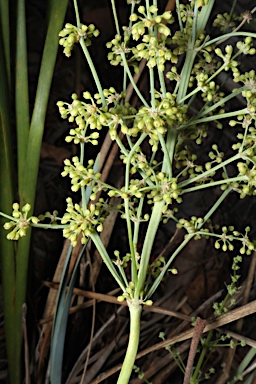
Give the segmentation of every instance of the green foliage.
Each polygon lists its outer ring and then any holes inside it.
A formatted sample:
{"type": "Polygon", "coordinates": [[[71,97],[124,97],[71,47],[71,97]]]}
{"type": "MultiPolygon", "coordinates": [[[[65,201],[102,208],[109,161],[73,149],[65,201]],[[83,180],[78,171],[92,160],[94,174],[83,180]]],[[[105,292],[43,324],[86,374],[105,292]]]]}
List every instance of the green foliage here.
{"type": "Polygon", "coordinates": [[[0,47],[1,55],[0,76],[2,93],[0,103],[0,120],[2,148],[1,153],[1,209],[11,222],[4,225],[10,231],[8,238],[15,241],[15,245],[6,244],[3,239],[2,228],[1,229],[1,268],[4,302],[5,334],[6,338],[8,367],[8,383],[15,384],[22,382],[21,373],[23,366],[21,361],[22,343],[22,331],[21,322],[23,305],[26,300],[26,294],[31,231],[30,226],[33,220],[35,226],[38,219],[33,217],[27,218],[29,204],[33,213],[37,180],[40,152],[46,112],[58,45],[57,35],[63,22],[67,5],[67,1],[52,0],[49,10],[48,24],[46,24],[46,33],[35,100],[29,103],[28,96],[26,16],[25,1],[19,0],[13,3],[9,12],[10,3],[3,0],[0,4],[1,32],[0,47]],[[19,204],[13,206],[13,218],[10,217],[10,211],[16,196],[20,198],[19,204]],[[10,138],[10,133],[16,131],[17,143],[13,143],[10,138]],[[12,156],[17,158],[17,169],[15,172],[12,156]],[[29,104],[34,105],[31,117],[29,113],[29,104]],[[10,121],[10,114],[11,108],[16,109],[10,121]],[[13,148],[17,148],[16,156],[13,148]],[[17,173],[18,181],[14,180],[17,173]],[[16,124],[13,128],[10,123],[16,124]],[[19,205],[24,208],[19,209],[19,205]]]}

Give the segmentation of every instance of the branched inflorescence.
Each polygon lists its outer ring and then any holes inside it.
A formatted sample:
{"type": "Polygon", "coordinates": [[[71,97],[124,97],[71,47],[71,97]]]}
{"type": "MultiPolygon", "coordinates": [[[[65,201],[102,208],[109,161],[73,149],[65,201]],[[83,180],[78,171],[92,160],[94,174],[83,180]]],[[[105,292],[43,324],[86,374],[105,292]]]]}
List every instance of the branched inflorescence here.
{"type": "MultiPolygon", "coordinates": [[[[207,34],[200,13],[209,6],[208,0],[191,0],[185,4],[177,2],[177,24],[171,11],[160,12],[155,4],[140,5],[140,0],[128,0],[132,6],[128,24],[121,29],[115,19],[117,33],[107,44],[109,61],[113,66],[122,65],[124,75],[123,88],[120,92],[113,87],[102,89],[87,48],[99,33],[93,24],[84,25],[79,22],[77,26],[67,23],[59,35],[66,56],[70,56],[75,43],[80,43],[93,73],[98,93],[83,92],[81,100],[74,92],[70,102],[60,100],[57,104],[61,117],[72,125],[65,141],[80,145],[81,155],[65,160],[62,176],[70,176],[72,192],[81,192],[82,204],[74,203],[71,198],[67,198],[67,209],[62,219],[55,214],[47,214],[38,218],[28,216],[29,204],[20,209],[18,204],[13,204],[13,219],[4,226],[9,231],[8,238],[16,240],[25,235],[30,225],[40,225],[40,221],[47,220],[54,226],[60,220],[64,235],[74,246],[80,237],[83,244],[93,234],[102,231],[105,218],[108,212],[105,201],[117,197],[121,202],[117,208],[126,221],[130,249],[122,258],[117,250],[115,260],[110,261],[111,266],[121,271],[120,280],[128,286],[119,298],[143,302],[143,285],[147,280],[146,287],[150,292],[150,285],[154,279],[159,283],[163,275],[162,271],[169,271],[168,263],[161,259],[150,265],[147,244],[143,245],[144,253],[137,250],[140,223],[148,227],[150,241],[151,231],[154,238],[157,227],[151,215],[151,205],[157,212],[157,222],[174,220],[176,227],[186,229],[185,239],[215,236],[215,247],[224,251],[234,251],[233,240],[242,242],[240,253],[250,254],[254,248],[254,243],[248,239],[248,227],[244,236],[232,227],[222,227],[221,233],[212,231],[206,226],[207,219],[193,216],[189,219],[181,218],[175,205],[182,203],[183,195],[204,188],[217,187],[227,193],[232,190],[242,197],[256,194],[256,157],[255,153],[256,139],[256,77],[254,69],[242,74],[239,57],[256,54],[252,37],[248,36],[235,44],[225,44],[221,37],[212,40],[207,34]],[[91,159],[85,164],[84,145],[98,145],[100,135],[105,135],[105,130],[120,149],[119,157],[124,167],[124,184],[119,188],[102,181],[97,162],[91,159]],[[209,152],[202,163],[196,147],[202,144],[207,136],[209,127],[223,128],[230,117],[229,128],[238,127],[237,142],[231,145],[235,155],[226,154],[219,144],[213,142],[209,152]],[[230,74],[234,82],[240,85],[234,92],[226,95],[217,75],[223,71],[230,74]],[[135,83],[132,71],[138,74],[141,60],[145,60],[149,77],[149,87],[135,83]],[[226,104],[240,93],[247,106],[241,112],[233,111],[226,113],[226,104]],[[128,78],[140,100],[135,107],[127,101],[130,96],[125,90],[128,78]],[[124,269],[132,263],[132,281],[127,282],[124,269]],[[229,176],[229,163],[235,163],[236,175],[229,176]],[[146,274],[140,268],[152,275],[153,279],[146,279],[146,274]],[[137,292],[136,283],[138,279],[141,292],[137,292]],[[104,199],[98,200],[99,193],[103,193],[104,199]],[[200,19],[201,27],[197,25],[200,19]]],[[[236,17],[225,14],[216,17],[213,25],[225,31],[235,28],[236,17]]]]}

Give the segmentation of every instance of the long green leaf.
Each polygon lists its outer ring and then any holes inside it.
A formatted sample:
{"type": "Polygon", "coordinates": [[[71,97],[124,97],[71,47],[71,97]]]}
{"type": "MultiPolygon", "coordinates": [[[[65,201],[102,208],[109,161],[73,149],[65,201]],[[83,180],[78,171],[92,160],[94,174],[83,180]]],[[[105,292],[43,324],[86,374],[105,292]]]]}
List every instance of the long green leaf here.
{"type": "MultiPolygon", "coordinates": [[[[45,119],[52,79],[56,58],[58,47],[58,33],[62,26],[67,8],[67,0],[52,0],[51,5],[48,27],[40,70],[35,102],[28,138],[26,147],[18,149],[19,153],[26,153],[26,164],[24,161],[24,173],[22,176],[24,179],[19,187],[19,193],[21,205],[28,202],[31,206],[33,211],[35,197],[41,145],[44,128],[45,119]]],[[[26,299],[27,276],[31,231],[28,232],[27,237],[23,238],[19,241],[16,261],[15,302],[15,311],[13,332],[17,345],[18,352],[14,355],[16,370],[20,369],[22,339],[21,328],[21,322],[22,306],[26,299]]],[[[17,145],[23,145],[20,140],[17,145]]],[[[12,383],[15,384],[19,382],[17,381],[12,383]]]]}
{"type": "Polygon", "coordinates": [[[51,383],[57,384],[61,384],[63,356],[64,352],[64,345],[66,336],[66,332],[68,317],[73,290],[75,283],[78,269],[86,244],[85,244],[82,249],[77,259],[76,264],[71,277],[69,284],[68,293],[66,290],[68,282],[68,277],[69,263],[72,251],[72,245],[70,247],[64,267],[59,289],[55,313],[52,332],[51,348],[50,357],[50,377],[51,383]]]}
{"type": "Polygon", "coordinates": [[[68,273],[72,251],[72,247],[70,244],[67,256],[65,262],[59,287],[57,300],[54,318],[52,332],[51,344],[50,359],[50,378],[52,383],[59,384],[61,383],[62,367],[63,355],[64,343],[66,332],[66,328],[70,303],[72,295],[72,290],[69,289],[67,294],[66,290],[68,282],[68,273]]]}
{"type": "Polygon", "coordinates": [[[52,0],[51,13],[45,43],[40,70],[36,95],[29,133],[25,173],[24,177],[25,181],[23,190],[20,190],[21,200],[24,203],[29,202],[33,209],[36,190],[37,178],[39,163],[42,138],[44,130],[45,119],[52,80],[58,47],[58,34],[62,27],[67,6],[68,0],[52,0]]]}
{"type": "Polygon", "coordinates": [[[1,64],[3,64],[5,69],[5,77],[6,75],[5,82],[7,82],[8,89],[10,89],[10,38],[9,17],[9,1],[4,0],[0,0],[0,25],[1,37],[2,41],[1,42],[2,46],[1,55],[1,60],[2,60],[1,64]]]}
{"type": "MultiPolygon", "coordinates": [[[[13,156],[11,136],[10,99],[10,77],[9,22],[9,15],[8,2],[4,0],[0,2],[0,95],[0,182],[0,210],[10,214],[12,210],[13,196],[13,156]]],[[[6,347],[9,372],[9,379],[10,383],[19,382],[19,372],[16,373],[14,363],[17,346],[13,331],[14,327],[15,313],[14,301],[15,293],[15,254],[14,243],[6,239],[6,233],[3,227],[3,219],[0,219],[0,251],[1,273],[3,295],[6,347]]]]}
{"type": "Polygon", "coordinates": [[[28,140],[29,128],[30,121],[29,116],[29,107],[28,84],[27,52],[26,22],[25,7],[25,0],[18,0],[17,7],[17,20],[16,39],[17,43],[16,56],[16,72],[15,95],[16,117],[17,143],[18,159],[18,181],[19,189],[23,191],[23,185],[25,170],[28,140]]]}

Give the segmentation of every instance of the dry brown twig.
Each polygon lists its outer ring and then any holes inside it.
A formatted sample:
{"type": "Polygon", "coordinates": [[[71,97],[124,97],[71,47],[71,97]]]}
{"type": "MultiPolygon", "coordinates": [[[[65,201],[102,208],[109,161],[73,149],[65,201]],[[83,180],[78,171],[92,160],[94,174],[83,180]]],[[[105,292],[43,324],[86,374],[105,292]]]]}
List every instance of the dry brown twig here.
{"type": "Polygon", "coordinates": [[[192,375],[194,361],[200,339],[204,329],[208,321],[201,319],[199,316],[196,321],[196,322],[191,342],[188,358],[185,373],[183,384],[188,384],[190,383],[191,373],[192,375]]]}

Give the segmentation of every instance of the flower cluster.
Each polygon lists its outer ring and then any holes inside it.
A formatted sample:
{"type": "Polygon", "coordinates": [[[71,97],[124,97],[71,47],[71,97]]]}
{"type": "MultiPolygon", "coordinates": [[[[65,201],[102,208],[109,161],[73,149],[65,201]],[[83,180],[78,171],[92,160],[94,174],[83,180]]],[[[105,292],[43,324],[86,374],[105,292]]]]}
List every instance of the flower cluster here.
{"type": "Polygon", "coordinates": [[[197,82],[197,86],[199,87],[202,92],[202,96],[204,101],[212,101],[213,97],[216,93],[216,85],[214,81],[207,82],[209,77],[206,73],[199,73],[196,77],[197,82]]]}
{"type": "MultiPolygon", "coordinates": [[[[256,161],[255,151],[256,141],[256,130],[255,128],[251,126],[249,127],[251,120],[247,115],[247,117],[245,116],[242,123],[243,127],[244,128],[248,128],[247,134],[241,133],[237,133],[237,138],[242,141],[240,141],[234,144],[233,144],[232,148],[235,150],[239,149],[240,153],[242,151],[245,156],[250,159],[254,162],[256,161]]],[[[232,120],[230,123],[232,127],[232,120]]],[[[234,124],[237,124],[236,120],[234,124]]]]}
{"type": "Polygon", "coordinates": [[[137,113],[136,109],[129,104],[125,99],[125,94],[121,95],[122,100],[118,101],[113,99],[119,94],[112,94],[114,93],[108,95],[107,100],[109,104],[113,103],[113,106],[108,106],[108,112],[102,115],[103,120],[102,121],[104,125],[108,127],[110,136],[113,141],[117,136],[117,128],[119,125],[123,134],[131,135],[129,126],[133,116],[137,113]]]}
{"type": "Polygon", "coordinates": [[[248,195],[256,195],[256,170],[255,166],[251,167],[246,163],[244,162],[239,162],[237,165],[239,172],[240,175],[246,176],[247,180],[243,182],[241,182],[239,186],[240,190],[240,197],[243,198],[248,195]]]}
{"type": "MultiPolygon", "coordinates": [[[[133,126],[130,130],[130,134],[135,137],[139,132],[143,132],[149,134],[149,143],[151,144],[153,152],[157,151],[159,139],[159,135],[164,135],[167,131],[168,126],[170,125],[175,127],[181,124],[186,122],[188,118],[186,114],[187,110],[187,105],[178,105],[176,102],[176,95],[167,92],[166,98],[161,98],[160,100],[156,100],[154,109],[142,106],[137,113],[134,120],[133,126]]],[[[161,97],[162,96],[156,93],[156,98],[161,97]]]]}
{"type": "Polygon", "coordinates": [[[72,94],[71,98],[73,99],[72,103],[62,102],[64,101],[58,101],[57,104],[60,114],[63,119],[68,119],[69,122],[76,122],[80,131],[83,131],[88,124],[91,129],[96,129],[100,130],[102,127],[101,118],[101,114],[105,111],[101,111],[99,107],[96,104],[94,100],[91,96],[89,92],[84,92],[82,96],[86,99],[90,99],[91,103],[86,103],[82,101],[78,100],[78,96],[76,94],[72,94]]]}
{"type": "MultiPolygon", "coordinates": [[[[208,79],[218,70],[221,65],[221,62],[211,55],[210,52],[214,48],[210,47],[207,47],[207,51],[205,48],[202,52],[204,57],[200,56],[199,60],[195,62],[194,66],[191,72],[191,75],[189,81],[189,88],[194,87],[196,83],[200,80],[198,77],[199,74],[207,75],[208,77],[204,79],[204,86],[208,86],[208,79]]],[[[216,98],[215,93],[213,100],[216,98]]],[[[224,94],[222,94],[223,98],[224,94]]]]}
{"type": "Polygon", "coordinates": [[[222,226],[222,233],[220,239],[215,241],[215,245],[214,245],[216,249],[220,249],[221,248],[224,252],[228,250],[230,251],[234,250],[234,246],[232,243],[233,239],[234,241],[234,236],[227,233],[232,232],[233,234],[234,228],[233,226],[229,226],[229,227],[224,226],[223,228],[222,226]],[[221,245],[222,243],[222,247],[221,245]]]}
{"type": "Polygon", "coordinates": [[[181,132],[179,136],[182,138],[185,137],[186,139],[188,138],[191,140],[196,141],[194,142],[198,145],[202,144],[203,139],[207,137],[208,133],[208,125],[204,123],[196,125],[196,129],[192,128],[185,129],[183,132],[181,132]]]}
{"type": "Polygon", "coordinates": [[[180,173],[180,175],[185,176],[189,175],[190,179],[194,177],[203,171],[203,167],[200,165],[196,164],[197,156],[196,154],[191,154],[188,148],[186,146],[184,150],[178,151],[175,155],[175,166],[178,170],[182,169],[180,173]]]}
{"type": "Polygon", "coordinates": [[[245,38],[244,42],[240,41],[238,41],[236,45],[239,51],[245,55],[249,54],[250,55],[255,55],[256,51],[256,50],[253,46],[253,41],[252,37],[249,36],[245,38]]]}
{"type": "Polygon", "coordinates": [[[242,91],[242,96],[246,99],[247,103],[248,114],[245,119],[256,119],[255,113],[256,109],[256,96],[255,98],[256,90],[256,79],[255,70],[250,70],[252,71],[246,72],[243,74],[238,73],[234,78],[234,82],[242,82],[246,88],[246,89],[242,91]]]}
{"type": "MultiPolygon", "coordinates": [[[[255,186],[255,175],[254,178],[254,185],[251,185],[251,183],[249,183],[249,180],[244,182],[242,181],[229,183],[229,185],[233,190],[234,191],[239,194],[241,199],[245,198],[247,196],[256,195],[255,186]]],[[[227,188],[226,184],[225,184],[221,186],[221,189],[224,190],[227,188]]]]}
{"type": "Polygon", "coordinates": [[[100,172],[95,172],[93,168],[94,164],[94,160],[90,160],[89,159],[87,168],[84,167],[80,162],[77,156],[72,158],[72,162],[68,159],[67,158],[64,162],[65,166],[64,165],[64,170],[61,175],[64,177],[68,175],[71,179],[71,183],[72,185],[71,189],[76,192],[77,191],[81,188],[88,185],[91,186],[97,183],[97,186],[102,174],[98,173],[100,172]]]}
{"type": "Polygon", "coordinates": [[[8,233],[7,238],[7,239],[12,240],[17,240],[21,237],[27,236],[26,235],[26,233],[31,224],[31,223],[36,224],[40,221],[38,218],[33,216],[29,217],[28,216],[29,210],[30,212],[31,207],[29,204],[25,204],[20,210],[20,206],[18,203],[14,203],[13,206],[13,210],[12,215],[14,219],[14,220],[5,223],[4,225],[4,229],[9,230],[11,229],[11,232],[8,233]]]}
{"type": "Polygon", "coordinates": [[[116,250],[115,249],[114,254],[116,258],[117,259],[112,260],[114,264],[118,266],[118,267],[122,267],[124,270],[128,265],[128,264],[131,260],[131,255],[130,253],[126,253],[125,256],[121,257],[120,256],[120,251],[116,250]]]}
{"type": "Polygon", "coordinates": [[[227,71],[230,69],[231,69],[234,74],[239,72],[237,68],[238,64],[238,63],[236,60],[232,59],[233,50],[233,46],[229,45],[228,44],[225,48],[225,53],[222,52],[220,48],[216,48],[215,50],[215,54],[221,58],[223,58],[222,59],[224,63],[224,70],[227,71]]]}
{"type": "Polygon", "coordinates": [[[144,6],[138,6],[138,14],[134,13],[130,16],[130,20],[134,24],[130,27],[123,27],[123,38],[118,33],[111,41],[107,43],[107,48],[112,50],[107,54],[111,64],[117,66],[115,65],[123,64],[124,56],[128,66],[133,66],[136,74],[139,70],[137,62],[144,58],[147,60],[147,64],[151,69],[157,65],[159,70],[163,72],[165,61],[170,60],[176,63],[178,58],[165,46],[168,37],[172,33],[165,23],[173,23],[174,19],[169,11],[164,12],[162,15],[157,15],[158,8],[153,5],[149,7],[147,14],[144,6]],[[129,44],[130,38],[137,41],[143,35],[143,42],[132,48],[129,48],[129,44]],[[158,38],[153,34],[153,29],[157,32],[158,38]],[[149,33],[145,33],[147,29],[149,33]]]}
{"type": "Polygon", "coordinates": [[[166,78],[167,78],[172,81],[180,82],[180,76],[177,71],[177,67],[173,66],[170,71],[166,73],[166,78]]]}
{"type": "Polygon", "coordinates": [[[155,37],[148,35],[144,35],[142,40],[143,42],[139,44],[134,48],[132,50],[134,56],[137,60],[146,59],[147,61],[147,65],[149,68],[153,68],[156,66],[160,71],[164,71],[165,67],[165,62],[170,61],[173,63],[177,63],[178,59],[176,55],[172,51],[166,47],[164,42],[155,37]]]}
{"type": "Polygon", "coordinates": [[[165,266],[166,262],[164,257],[162,256],[158,258],[151,263],[148,269],[148,274],[151,278],[151,275],[155,280],[156,276],[157,278],[161,272],[162,268],[165,266]]]}
{"type": "Polygon", "coordinates": [[[114,188],[109,191],[108,194],[111,197],[115,196],[116,197],[120,197],[123,199],[136,197],[137,199],[143,197],[145,193],[145,191],[143,191],[144,183],[144,181],[143,180],[135,179],[131,179],[128,187],[123,187],[120,189],[114,189],[114,188]]]}
{"type": "Polygon", "coordinates": [[[253,242],[249,240],[248,234],[250,231],[250,227],[246,227],[245,230],[245,234],[243,234],[235,230],[233,226],[227,226],[229,227],[224,226],[223,228],[222,226],[222,234],[220,235],[218,240],[216,240],[215,244],[215,248],[218,249],[222,248],[221,249],[225,252],[229,250],[230,251],[234,250],[234,245],[231,243],[235,240],[240,241],[242,245],[239,251],[240,255],[245,255],[243,254],[249,255],[255,250],[255,246],[253,242]]]}
{"type": "MultiPolygon", "coordinates": [[[[137,223],[145,222],[149,221],[150,216],[147,213],[143,215],[141,213],[138,209],[138,205],[139,199],[135,198],[133,198],[132,201],[130,199],[129,204],[129,216],[132,222],[137,223]]],[[[120,218],[126,219],[127,217],[127,212],[123,211],[122,212],[123,206],[123,204],[120,204],[119,207],[121,214],[120,218]]]]}
{"type": "Polygon", "coordinates": [[[188,233],[185,237],[189,235],[190,234],[195,234],[194,239],[197,240],[202,238],[202,236],[205,236],[203,237],[208,238],[207,234],[209,231],[209,229],[207,228],[201,229],[201,227],[203,223],[203,218],[192,216],[190,219],[190,220],[183,218],[180,219],[177,224],[177,228],[184,228],[188,233]],[[199,233],[198,234],[199,230],[204,232],[203,235],[199,233]]]}
{"type": "Polygon", "coordinates": [[[158,8],[153,5],[148,8],[148,12],[147,14],[144,6],[138,7],[138,12],[143,16],[137,15],[139,14],[134,13],[130,16],[130,20],[136,23],[132,25],[131,32],[132,36],[134,40],[138,40],[141,36],[145,34],[146,28],[150,30],[154,27],[156,28],[159,35],[160,39],[166,39],[167,36],[170,36],[171,32],[169,28],[167,27],[165,23],[173,23],[174,19],[170,11],[166,11],[161,15],[156,15],[158,8]]]}
{"type": "Polygon", "coordinates": [[[226,12],[222,14],[217,14],[217,15],[214,21],[213,20],[213,25],[214,27],[218,27],[221,31],[222,32],[228,32],[226,31],[230,28],[233,29],[235,25],[234,20],[234,15],[230,15],[230,14],[226,12]]]}
{"type": "MultiPolygon", "coordinates": [[[[157,166],[157,164],[158,164],[156,160],[153,160],[150,164],[147,160],[146,156],[142,151],[140,147],[137,147],[136,150],[131,158],[131,162],[132,166],[130,169],[130,172],[132,175],[138,172],[142,174],[144,178],[148,178],[153,172],[153,168],[157,166]]],[[[121,154],[120,158],[124,164],[128,163],[127,162],[127,156],[121,154]]]]}
{"type": "MultiPolygon", "coordinates": [[[[256,134],[256,130],[253,128],[249,128],[249,134],[244,138],[244,134],[237,134],[238,138],[242,139],[242,143],[237,143],[233,145],[233,149],[238,149],[242,154],[241,156],[244,161],[239,161],[237,164],[238,172],[238,180],[234,181],[229,184],[235,192],[239,193],[241,199],[247,196],[256,196],[256,169],[255,164],[256,160],[255,149],[256,144],[255,142],[256,134]]],[[[225,184],[221,186],[222,190],[226,190],[227,186],[225,184]]]]}
{"type": "Polygon", "coordinates": [[[148,201],[149,205],[150,204],[163,200],[165,203],[165,205],[163,209],[163,213],[167,212],[168,206],[168,205],[172,203],[173,199],[174,200],[178,203],[179,203],[183,202],[180,196],[181,191],[178,186],[176,178],[169,179],[167,174],[166,174],[162,172],[159,172],[149,178],[154,181],[156,187],[151,189],[147,196],[149,200],[148,201]]]}
{"type": "Polygon", "coordinates": [[[179,4],[180,10],[180,15],[182,22],[187,26],[185,27],[192,26],[193,22],[194,12],[194,5],[190,2],[187,4],[179,4]]]}
{"type": "Polygon", "coordinates": [[[171,40],[170,38],[170,43],[175,45],[175,47],[173,50],[173,54],[177,56],[180,55],[181,55],[186,51],[188,47],[188,43],[190,36],[191,32],[191,28],[189,27],[185,28],[184,27],[183,31],[176,31],[172,38],[171,40]]]}
{"type": "Polygon", "coordinates": [[[82,143],[87,144],[85,143],[90,143],[93,145],[98,145],[99,132],[93,132],[87,136],[85,134],[86,130],[82,130],[81,128],[77,127],[78,128],[74,128],[70,129],[68,137],[67,135],[65,139],[67,143],[74,142],[74,144],[78,144],[82,143]]]}
{"type": "Polygon", "coordinates": [[[178,222],[178,218],[177,220],[176,215],[178,213],[178,209],[176,208],[172,208],[174,209],[169,209],[165,210],[165,211],[162,216],[163,222],[165,225],[171,218],[174,222],[178,222]]]}
{"type": "Polygon", "coordinates": [[[223,161],[224,153],[225,152],[219,152],[217,144],[213,144],[212,147],[212,151],[210,151],[208,155],[209,157],[212,161],[210,162],[205,163],[205,166],[206,170],[210,170],[211,169],[213,165],[219,164],[223,161]]]}
{"type": "MultiPolygon", "coordinates": [[[[108,59],[112,65],[116,66],[120,64],[122,65],[123,60],[122,55],[123,54],[128,55],[131,51],[131,47],[130,49],[128,45],[130,38],[129,29],[124,27],[124,35],[123,42],[121,35],[117,34],[115,36],[111,41],[106,44],[106,47],[111,50],[108,54],[108,59]]],[[[126,59],[128,65],[132,65],[133,66],[136,73],[138,72],[138,66],[134,61],[133,59],[129,58],[130,59],[126,59]]]]}
{"type": "MultiPolygon", "coordinates": [[[[182,30],[184,31],[177,30],[171,39],[167,39],[169,44],[173,44],[176,46],[173,50],[173,54],[179,56],[177,55],[182,55],[188,48],[189,43],[191,38],[191,30],[192,26],[187,26],[182,30]]],[[[206,38],[204,32],[200,31],[194,44],[194,48],[198,48],[204,42],[206,38]]],[[[203,51],[203,54],[206,53],[208,49],[211,50],[211,47],[210,47],[203,51]]],[[[209,56],[208,52],[206,56],[209,56]]]]}
{"type": "Polygon", "coordinates": [[[64,47],[64,53],[67,57],[71,57],[71,52],[73,48],[75,43],[79,42],[80,39],[83,38],[85,42],[86,46],[87,46],[91,45],[91,38],[92,36],[96,37],[98,36],[100,32],[95,27],[92,23],[88,26],[81,24],[81,26],[77,27],[69,23],[67,23],[62,31],[60,31],[59,36],[61,37],[58,43],[64,47]]]}
{"type": "Polygon", "coordinates": [[[90,142],[95,145],[99,136],[98,133],[93,133],[88,136],[84,136],[88,126],[92,129],[101,130],[103,126],[108,127],[109,129],[110,137],[114,140],[117,134],[117,128],[120,124],[123,133],[127,133],[129,121],[126,117],[127,116],[136,114],[136,109],[131,106],[128,102],[124,100],[125,94],[118,94],[113,87],[110,88],[103,91],[103,94],[106,99],[106,105],[102,107],[102,101],[99,94],[95,94],[93,98],[89,91],[83,93],[84,100],[90,100],[89,104],[79,100],[76,94],[72,94],[72,103],[69,103],[61,101],[57,102],[57,105],[62,118],[66,119],[70,122],[76,122],[78,127],[69,131],[70,135],[65,139],[69,142],[73,140],[75,143],[84,142],[90,142]]]}
{"type": "Polygon", "coordinates": [[[72,198],[67,198],[67,207],[66,212],[61,220],[61,224],[69,225],[63,229],[63,236],[71,241],[71,245],[75,246],[78,240],[79,235],[81,235],[81,243],[85,244],[88,238],[92,233],[96,231],[101,232],[103,229],[103,224],[105,220],[107,213],[104,209],[105,204],[103,199],[101,199],[95,204],[90,204],[88,208],[84,210],[79,204],[73,204],[72,198]]]}
{"type": "MultiPolygon", "coordinates": [[[[196,76],[197,86],[202,91],[201,95],[203,99],[206,103],[212,103],[210,102],[216,103],[224,97],[224,93],[223,92],[219,92],[220,86],[216,85],[217,84],[213,81],[209,81],[209,75],[203,72],[199,72],[196,76]]],[[[223,113],[224,112],[223,108],[219,113],[223,113]]],[[[207,104],[206,107],[207,109],[207,104]]]]}

